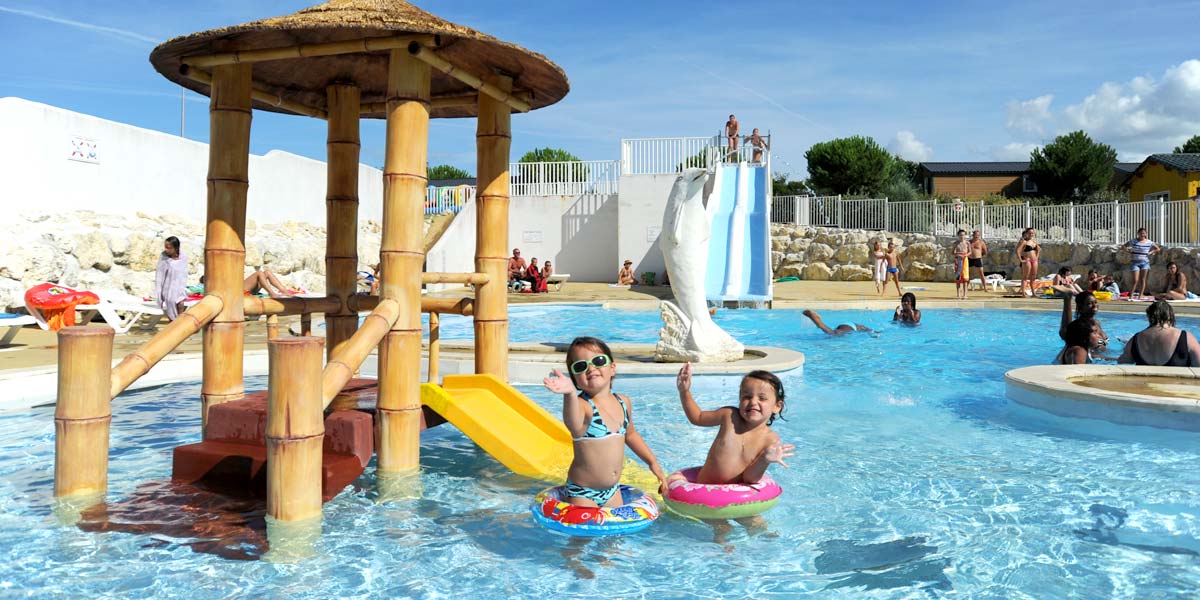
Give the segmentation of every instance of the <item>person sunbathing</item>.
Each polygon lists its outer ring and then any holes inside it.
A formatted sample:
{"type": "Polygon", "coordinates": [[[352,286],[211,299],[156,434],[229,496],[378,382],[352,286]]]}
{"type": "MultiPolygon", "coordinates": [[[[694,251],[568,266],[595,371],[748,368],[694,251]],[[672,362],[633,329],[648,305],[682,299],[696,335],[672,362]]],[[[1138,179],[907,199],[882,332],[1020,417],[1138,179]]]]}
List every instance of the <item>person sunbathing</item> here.
{"type": "Polygon", "coordinates": [[[270,297],[275,298],[292,295],[288,291],[288,287],[284,285],[274,273],[264,269],[265,270],[257,270],[245,278],[243,284],[243,289],[245,293],[252,295],[256,295],[261,291],[266,291],[270,297]]]}
{"type": "Polygon", "coordinates": [[[1154,295],[1157,300],[1184,300],[1190,297],[1187,287],[1187,278],[1180,270],[1176,262],[1172,261],[1167,263],[1167,270],[1165,288],[1164,292],[1154,295]]]}

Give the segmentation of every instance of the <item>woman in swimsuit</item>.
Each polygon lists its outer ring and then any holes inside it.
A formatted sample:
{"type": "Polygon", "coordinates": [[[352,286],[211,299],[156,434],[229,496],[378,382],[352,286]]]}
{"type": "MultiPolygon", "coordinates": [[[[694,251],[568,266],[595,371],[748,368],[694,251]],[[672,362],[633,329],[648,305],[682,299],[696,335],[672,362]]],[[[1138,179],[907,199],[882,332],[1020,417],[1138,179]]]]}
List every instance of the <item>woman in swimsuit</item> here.
{"type": "Polygon", "coordinates": [[[1064,297],[1063,306],[1060,323],[1059,336],[1064,342],[1068,342],[1068,329],[1072,324],[1082,321],[1094,324],[1098,333],[1097,344],[1088,348],[1091,355],[1111,360],[1111,356],[1103,356],[1107,349],[1108,338],[1096,316],[1099,309],[1099,302],[1091,291],[1085,291],[1073,296],[1069,294],[1064,297]],[[1072,300],[1075,301],[1076,312],[1072,313],[1072,300]]]}
{"type": "Polygon", "coordinates": [[[1176,262],[1172,261],[1167,264],[1166,288],[1164,292],[1156,295],[1156,299],[1163,300],[1179,300],[1186,299],[1190,296],[1187,290],[1187,280],[1185,275],[1180,271],[1176,262]]]}
{"type": "Polygon", "coordinates": [[[1072,364],[1092,364],[1091,349],[1099,344],[1102,333],[1098,325],[1094,320],[1081,320],[1073,321],[1066,329],[1066,346],[1055,359],[1055,364],[1067,365],[1072,364]]]}
{"type": "Polygon", "coordinates": [[[1176,328],[1174,310],[1166,300],[1156,300],[1146,311],[1149,326],[1136,334],[1130,339],[1118,361],[1124,364],[1134,364],[1142,366],[1200,367],[1200,342],[1186,331],[1176,328]]]}
{"type": "Polygon", "coordinates": [[[1040,248],[1035,239],[1036,233],[1035,228],[1026,228],[1016,246],[1016,253],[1021,266],[1022,277],[1021,282],[1022,295],[1033,296],[1034,281],[1037,277],[1040,248]]]}
{"type": "Polygon", "coordinates": [[[915,326],[920,324],[921,318],[921,311],[916,308],[916,296],[911,292],[905,292],[901,299],[901,305],[896,308],[893,318],[893,322],[898,322],[905,325],[915,326]]]}
{"type": "Polygon", "coordinates": [[[666,476],[653,453],[634,426],[631,399],[611,392],[611,384],[617,373],[611,350],[603,341],[590,337],[577,337],[567,350],[567,366],[571,375],[569,380],[557,368],[543,381],[546,389],[563,395],[563,421],[573,438],[574,457],[568,471],[566,484],[567,502],[574,505],[595,507],[618,506],[623,500],[617,492],[625,460],[624,447],[628,447],[647,464],[660,483],[660,493],[665,493],[666,476]]]}

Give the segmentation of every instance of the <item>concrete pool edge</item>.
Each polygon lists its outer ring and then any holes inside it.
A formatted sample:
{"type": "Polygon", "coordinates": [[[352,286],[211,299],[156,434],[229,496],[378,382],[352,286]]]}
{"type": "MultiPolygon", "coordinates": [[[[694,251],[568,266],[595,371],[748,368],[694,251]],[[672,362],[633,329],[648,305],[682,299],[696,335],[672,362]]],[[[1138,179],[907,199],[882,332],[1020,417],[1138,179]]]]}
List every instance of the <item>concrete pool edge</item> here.
{"type": "Polygon", "coordinates": [[[1016,403],[1064,417],[1094,419],[1120,424],[1200,432],[1200,399],[1143,395],[1088,387],[1074,383],[1073,379],[1109,376],[1127,376],[1193,378],[1200,386],[1200,368],[1176,367],[1147,367],[1128,365],[1040,365],[1009,370],[1005,375],[1006,396],[1016,403]]]}
{"type": "MultiPolygon", "coordinates": [[[[0,413],[54,404],[57,388],[57,367],[36,367],[0,371],[0,413]]],[[[514,343],[510,345],[509,378],[514,385],[537,385],[554,368],[562,369],[565,365],[565,344],[545,343],[514,343]]],[[[745,348],[748,358],[735,363],[707,363],[694,365],[694,373],[698,375],[736,375],[759,369],[780,372],[803,369],[805,354],[790,349],[758,346],[745,348]]],[[[126,390],[130,391],[186,381],[200,381],[203,354],[197,352],[170,354],[126,390]]],[[[653,361],[654,344],[617,343],[611,345],[621,374],[640,376],[655,375],[660,376],[675,375],[681,363],[657,363],[653,361]]],[[[465,341],[445,341],[440,344],[439,375],[474,373],[474,343],[465,341]]],[[[245,351],[244,376],[265,376],[268,372],[267,352],[264,348],[245,351]]],[[[376,362],[368,357],[362,368],[364,376],[375,377],[376,362]]],[[[420,370],[423,379],[428,372],[427,347],[422,354],[420,370]]]]}

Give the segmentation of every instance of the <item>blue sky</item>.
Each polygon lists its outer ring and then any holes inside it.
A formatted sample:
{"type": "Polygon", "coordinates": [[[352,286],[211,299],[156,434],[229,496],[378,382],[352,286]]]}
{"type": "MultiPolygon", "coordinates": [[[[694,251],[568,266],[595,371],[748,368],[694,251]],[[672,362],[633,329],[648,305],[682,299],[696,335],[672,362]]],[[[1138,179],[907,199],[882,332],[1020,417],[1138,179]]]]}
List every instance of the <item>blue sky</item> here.
{"type": "MultiPolygon", "coordinates": [[[[746,130],[757,126],[774,134],[774,169],[805,177],[803,154],[813,143],[856,134],[869,135],[892,150],[914,160],[1023,160],[1032,148],[1063,132],[1080,129],[1115,147],[1123,160],[1139,160],[1150,152],[1167,152],[1200,130],[1200,46],[1195,42],[1200,0],[1160,1],[1147,8],[1132,2],[687,2],[627,2],[448,0],[415,4],[440,16],[543,53],[563,67],[571,81],[572,92],[558,105],[514,118],[513,158],[534,147],[560,146],[585,159],[617,159],[620,137],[711,136],[733,112],[746,130]]],[[[147,56],[158,42],[177,35],[293,12],[315,2],[242,0],[86,2],[81,0],[0,0],[0,50],[7,59],[0,68],[0,96],[16,96],[151,129],[180,133],[180,90],[151,69],[147,56]]],[[[275,148],[319,159],[324,158],[324,124],[318,120],[259,112],[254,119],[251,150],[260,154],[275,148]]],[[[438,120],[431,127],[430,161],[474,169],[474,120],[438,120]]],[[[205,140],[207,99],[188,93],[186,136],[205,140]]],[[[363,163],[382,164],[383,124],[371,120],[363,129],[363,163]]]]}

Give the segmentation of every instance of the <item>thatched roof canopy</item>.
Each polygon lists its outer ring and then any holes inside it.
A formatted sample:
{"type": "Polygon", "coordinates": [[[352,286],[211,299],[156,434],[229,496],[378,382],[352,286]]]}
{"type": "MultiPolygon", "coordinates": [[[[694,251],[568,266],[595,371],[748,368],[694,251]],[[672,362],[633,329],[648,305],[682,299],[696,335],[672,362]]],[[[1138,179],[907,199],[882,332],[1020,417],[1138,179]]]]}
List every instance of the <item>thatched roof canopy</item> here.
{"type": "MultiPolygon", "coordinates": [[[[174,38],[156,47],[150,55],[151,64],[166,78],[201,94],[209,95],[209,86],[182,75],[183,59],[190,56],[414,34],[436,35],[440,44],[435,52],[461,69],[482,77],[498,72],[514,77],[513,89],[531,93],[530,104],[534,110],[555,103],[570,90],[565,73],[545,56],[497,39],[467,27],[448,22],[400,0],[332,0],[296,13],[174,38]]],[[[333,82],[354,82],[360,87],[363,104],[386,101],[388,50],[282,59],[252,63],[254,84],[295,103],[322,110],[326,110],[326,87],[333,82]]],[[[471,87],[435,69],[432,74],[432,97],[455,96],[475,92],[471,87]]],[[[475,106],[435,107],[430,115],[435,118],[476,117],[475,106]]],[[[286,113],[290,112],[256,100],[253,106],[257,109],[286,113]]],[[[382,112],[363,116],[382,118],[382,112]]]]}

